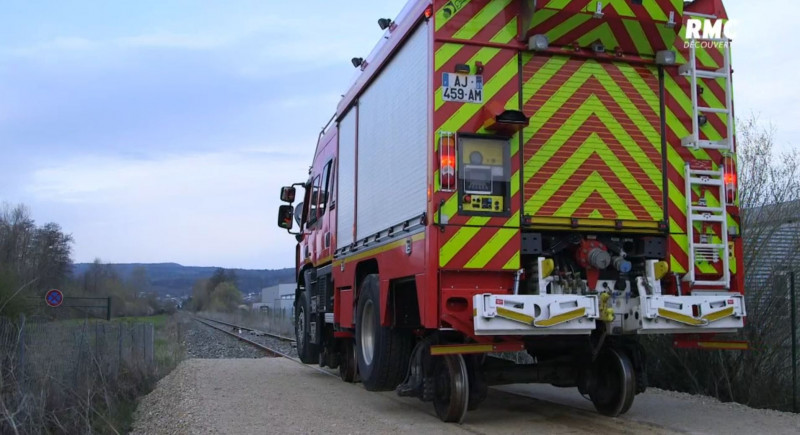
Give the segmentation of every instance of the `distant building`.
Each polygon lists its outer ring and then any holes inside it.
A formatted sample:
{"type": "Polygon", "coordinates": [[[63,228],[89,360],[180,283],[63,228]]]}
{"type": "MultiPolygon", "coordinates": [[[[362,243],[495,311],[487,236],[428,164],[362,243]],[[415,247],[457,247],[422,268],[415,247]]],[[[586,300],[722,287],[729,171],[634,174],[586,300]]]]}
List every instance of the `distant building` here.
{"type": "Polygon", "coordinates": [[[293,307],[295,287],[296,289],[296,283],[289,283],[287,284],[279,284],[274,286],[263,288],[261,292],[261,302],[253,304],[253,309],[256,309],[268,311],[279,311],[285,313],[290,312],[293,307]]]}

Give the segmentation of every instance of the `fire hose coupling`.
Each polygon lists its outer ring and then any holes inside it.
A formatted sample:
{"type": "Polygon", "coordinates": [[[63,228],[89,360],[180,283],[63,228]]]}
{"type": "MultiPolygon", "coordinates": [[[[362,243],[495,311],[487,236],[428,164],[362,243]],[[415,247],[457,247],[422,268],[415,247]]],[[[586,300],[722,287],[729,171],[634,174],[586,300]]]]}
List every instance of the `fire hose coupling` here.
{"type": "Polygon", "coordinates": [[[615,256],[612,260],[613,265],[616,270],[622,273],[626,273],[630,272],[632,268],[632,264],[623,257],[621,256],[615,256]]]}
{"type": "Polygon", "coordinates": [[[599,306],[600,310],[600,320],[604,322],[612,322],[615,317],[614,309],[610,306],[608,302],[612,295],[608,292],[604,292],[600,294],[600,302],[599,306]]]}
{"type": "Polygon", "coordinates": [[[578,262],[583,268],[590,267],[600,270],[605,269],[611,265],[612,259],[605,245],[599,241],[590,239],[581,241],[575,255],[578,262]]]}

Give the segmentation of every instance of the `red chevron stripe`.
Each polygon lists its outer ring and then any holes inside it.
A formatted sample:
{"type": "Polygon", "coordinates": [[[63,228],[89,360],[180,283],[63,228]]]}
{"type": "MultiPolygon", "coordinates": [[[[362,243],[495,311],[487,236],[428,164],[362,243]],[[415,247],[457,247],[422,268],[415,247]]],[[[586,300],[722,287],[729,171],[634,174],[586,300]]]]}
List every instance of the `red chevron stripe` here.
{"type": "MultiPolygon", "coordinates": [[[[480,31],[471,39],[472,41],[489,42],[496,34],[513,20],[519,16],[519,2],[513,1],[508,5],[499,13],[480,31]]],[[[517,29],[517,35],[518,33],[520,24],[518,20],[517,29]]],[[[514,38],[509,42],[513,42],[514,38]]]]}
{"type": "Polygon", "coordinates": [[[614,219],[618,217],[617,213],[602,197],[598,192],[593,192],[587,199],[572,215],[576,217],[587,217],[596,210],[600,212],[604,219],[614,219]]]}
{"type": "Polygon", "coordinates": [[[444,267],[447,268],[463,268],[475,254],[481,248],[498,232],[499,228],[483,227],[464,246],[444,267]]]}
{"type": "MultiPolygon", "coordinates": [[[[640,144],[649,143],[647,138],[639,129],[636,123],[625,115],[620,108],[611,98],[600,86],[596,80],[590,79],[585,86],[580,89],[569,99],[561,107],[529,141],[529,144],[534,138],[542,145],[552,139],[555,134],[560,132],[564,122],[572,116],[585,102],[588,97],[595,95],[620,124],[624,126],[633,140],[640,144]]],[[[619,145],[620,149],[630,161],[635,162],[632,158],[600,119],[593,113],[588,120],[589,127],[603,129],[615,143],[619,145]]],[[[649,148],[642,145],[641,149],[648,158],[659,166],[661,161],[660,144],[650,144],[649,148]]],[[[660,122],[658,116],[652,113],[644,115],[657,130],[660,122]]],[[[540,148],[525,146],[525,152],[529,153],[540,148]]],[[[526,154],[526,162],[531,156],[526,154]]]]}
{"type": "MultiPolygon", "coordinates": [[[[581,166],[576,169],[551,197],[547,200],[542,208],[536,214],[543,214],[554,213],[568,200],[572,198],[575,192],[593,172],[597,172],[603,179],[625,203],[637,219],[649,220],[653,219],[631,190],[631,187],[622,182],[613,171],[605,163],[599,155],[593,153],[581,166]]],[[[660,192],[656,191],[655,195],[651,192],[647,192],[657,204],[661,202],[660,192]]],[[[526,192],[532,192],[538,189],[526,184],[526,192]]],[[[552,179],[552,177],[545,177],[538,174],[533,177],[542,180],[552,179]]]]}
{"type": "MultiPolygon", "coordinates": [[[[632,175],[641,181],[641,186],[657,203],[661,203],[661,186],[652,182],[643,169],[625,151],[621,149],[621,145],[611,133],[595,118],[596,122],[589,124],[597,128],[580,129],[562,145],[559,150],[525,185],[525,189],[536,189],[541,188],[545,181],[554,175],[558,170],[588,138],[592,133],[597,134],[615,155],[627,168],[632,175]]],[[[527,148],[538,148],[542,144],[531,140],[527,148]]]]}
{"type": "Polygon", "coordinates": [[[669,237],[668,250],[669,254],[672,256],[688,271],[688,256],[683,250],[683,249],[673,237],[669,237]]]}
{"type": "MultiPolygon", "coordinates": [[[[453,38],[456,33],[460,30],[487,5],[488,2],[473,1],[465,5],[443,26],[436,33],[436,38],[453,38]]],[[[519,2],[512,1],[501,11],[486,24],[470,41],[477,42],[487,42],[504,26],[512,19],[519,15],[519,2]]]]}
{"type": "Polygon", "coordinates": [[[521,241],[518,231],[517,234],[510,239],[498,252],[486,266],[485,269],[492,270],[502,270],[503,266],[510,261],[513,256],[521,250],[521,241]]]}

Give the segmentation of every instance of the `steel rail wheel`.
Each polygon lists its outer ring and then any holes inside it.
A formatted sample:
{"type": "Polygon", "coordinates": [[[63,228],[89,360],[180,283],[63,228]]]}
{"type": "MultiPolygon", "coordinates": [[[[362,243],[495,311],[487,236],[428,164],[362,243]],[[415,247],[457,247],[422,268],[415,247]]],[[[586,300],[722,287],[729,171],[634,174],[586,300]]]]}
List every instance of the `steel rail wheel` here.
{"type": "Polygon", "coordinates": [[[625,413],[630,409],[634,399],[636,386],[634,369],[629,357],[622,351],[609,348],[601,353],[595,363],[594,372],[596,383],[589,395],[597,411],[606,416],[615,417],[625,413]]]}
{"type": "Polygon", "coordinates": [[[344,381],[349,383],[353,383],[357,381],[357,368],[355,351],[355,347],[352,339],[345,339],[341,345],[341,353],[339,371],[340,378],[344,381]]]}
{"type": "Polygon", "coordinates": [[[461,423],[466,415],[469,401],[469,379],[466,365],[462,355],[448,355],[437,357],[434,370],[434,381],[435,385],[433,403],[437,414],[442,421],[461,423]]]}

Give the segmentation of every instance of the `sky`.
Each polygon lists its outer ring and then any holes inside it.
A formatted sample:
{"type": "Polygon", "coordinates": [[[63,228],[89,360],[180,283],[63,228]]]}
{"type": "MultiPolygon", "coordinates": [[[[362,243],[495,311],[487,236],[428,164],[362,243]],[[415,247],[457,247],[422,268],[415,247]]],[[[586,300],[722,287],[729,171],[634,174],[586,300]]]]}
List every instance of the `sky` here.
{"type": "MultiPolygon", "coordinates": [[[[339,100],[357,73],[349,58],[366,56],[382,35],[376,19],[397,16],[405,0],[328,2],[169,0],[108,1],[98,0],[1,0],[0,11],[0,203],[27,205],[37,223],[55,222],[74,237],[74,262],[175,262],[187,265],[262,269],[294,266],[294,239],[276,226],[279,186],[305,181],[320,129],[332,115],[339,100]]],[[[763,123],[775,125],[779,147],[797,147],[800,130],[800,88],[794,76],[800,69],[800,58],[791,51],[800,2],[728,0],[726,9],[736,20],[734,54],[737,115],[757,114],[763,123]]]]}

